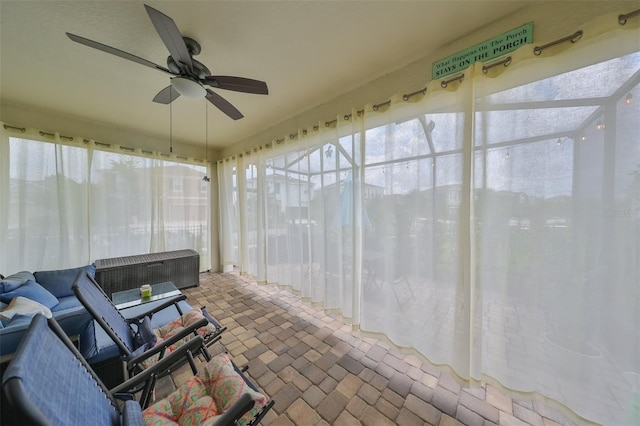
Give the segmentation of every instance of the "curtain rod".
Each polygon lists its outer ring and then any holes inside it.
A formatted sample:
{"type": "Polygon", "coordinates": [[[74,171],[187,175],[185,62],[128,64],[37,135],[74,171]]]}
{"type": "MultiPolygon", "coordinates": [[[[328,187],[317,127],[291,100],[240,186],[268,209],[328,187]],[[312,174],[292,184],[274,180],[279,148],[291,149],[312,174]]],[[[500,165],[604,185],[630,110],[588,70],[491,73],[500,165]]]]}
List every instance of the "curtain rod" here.
{"type": "Polygon", "coordinates": [[[457,76],[451,78],[447,80],[443,80],[441,83],[441,87],[443,88],[447,88],[449,83],[456,82],[454,81],[458,81],[462,82],[464,79],[464,73],[457,76]]]}
{"type": "MultiPolygon", "coordinates": [[[[55,137],[55,133],[51,133],[42,131],[39,131],[40,136],[44,136],[55,137]]],[[[60,135],[58,136],[62,139],[66,139],[70,141],[72,141],[75,139],[71,136],[60,135]]]]}
{"type": "MultiPolygon", "coordinates": [[[[107,148],[111,148],[112,144],[100,142],[99,141],[84,138],[80,140],[85,144],[93,142],[95,146],[99,146],[107,148]]],[[[19,131],[25,134],[27,128],[23,127],[19,127],[7,124],[3,124],[4,129],[19,131]]],[[[39,136],[55,138],[56,133],[42,131],[38,131],[39,136]]],[[[117,145],[117,148],[123,151],[135,152],[137,148],[117,145]]],[[[64,139],[70,141],[74,141],[74,136],[58,135],[60,139],[64,139]]],[[[153,151],[143,149],[139,149],[141,153],[147,155],[155,155],[153,151]]],[[[190,157],[175,155],[176,160],[188,161],[190,157]]],[[[171,154],[166,154],[158,151],[154,152],[162,157],[171,157],[171,154]]],[[[193,161],[201,163],[206,161],[193,157],[193,161]]]]}
{"type": "Polygon", "coordinates": [[[422,89],[408,94],[404,94],[402,98],[404,101],[408,101],[411,98],[419,94],[425,95],[427,91],[427,87],[425,87],[422,89]]]}
{"type": "Polygon", "coordinates": [[[583,31],[579,30],[573,34],[556,40],[552,42],[546,44],[542,46],[536,46],[533,50],[534,55],[539,56],[543,50],[561,43],[568,41],[575,43],[581,39],[583,35],[583,31]]]}
{"type": "Polygon", "coordinates": [[[618,23],[621,25],[625,25],[627,21],[628,18],[636,17],[636,16],[640,15],[640,8],[636,10],[631,12],[627,14],[623,14],[618,16],[618,23]]]}
{"type": "Polygon", "coordinates": [[[26,130],[26,128],[23,128],[9,125],[5,124],[3,125],[4,129],[8,129],[17,130],[21,131],[23,134],[26,130]]]}
{"type": "MultiPolygon", "coordinates": [[[[351,119],[352,115],[353,114],[347,114],[343,117],[345,121],[349,121],[351,119]]],[[[364,108],[363,110],[359,110],[356,112],[358,117],[359,117],[364,114],[364,108]]]]}
{"type": "Polygon", "coordinates": [[[388,101],[373,105],[372,109],[375,111],[378,111],[379,108],[384,106],[388,106],[391,105],[391,100],[388,100],[388,101]]]}
{"type": "Polygon", "coordinates": [[[508,57],[490,64],[488,65],[483,65],[482,70],[483,74],[487,74],[488,70],[496,66],[503,65],[506,67],[510,65],[512,61],[512,60],[511,56],[508,56],[508,57]]]}

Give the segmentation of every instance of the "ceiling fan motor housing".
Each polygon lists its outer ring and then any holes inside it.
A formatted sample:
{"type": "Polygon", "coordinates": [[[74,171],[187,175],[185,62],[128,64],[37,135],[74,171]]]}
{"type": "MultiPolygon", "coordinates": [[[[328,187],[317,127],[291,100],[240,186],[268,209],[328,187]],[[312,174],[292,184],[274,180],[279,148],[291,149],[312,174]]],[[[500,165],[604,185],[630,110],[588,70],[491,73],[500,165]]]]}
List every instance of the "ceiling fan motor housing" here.
{"type": "Polygon", "coordinates": [[[195,40],[191,38],[187,37],[183,37],[183,39],[187,48],[187,49],[192,56],[194,56],[198,55],[201,51],[201,47],[199,43],[195,40]]]}
{"type": "MultiPolygon", "coordinates": [[[[210,71],[205,65],[198,61],[192,58],[192,64],[193,74],[199,79],[203,79],[211,75],[210,71]]],[[[178,65],[172,56],[167,56],[167,67],[172,73],[177,74],[182,74],[183,71],[178,65]]]]}

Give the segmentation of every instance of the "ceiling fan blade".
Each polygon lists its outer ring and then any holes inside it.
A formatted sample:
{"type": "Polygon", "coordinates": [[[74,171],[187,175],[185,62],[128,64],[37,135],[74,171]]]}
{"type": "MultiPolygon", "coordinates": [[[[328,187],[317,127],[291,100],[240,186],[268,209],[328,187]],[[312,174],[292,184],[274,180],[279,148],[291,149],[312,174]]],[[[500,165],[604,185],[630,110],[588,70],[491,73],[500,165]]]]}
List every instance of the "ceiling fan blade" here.
{"type": "Polygon", "coordinates": [[[145,5],[148,14],[155,28],[169,52],[178,65],[182,64],[189,72],[193,72],[193,66],[192,59],[182,36],[173,19],[159,11],[147,5],[145,5]]]}
{"type": "Polygon", "coordinates": [[[206,96],[207,100],[231,118],[237,120],[243,118],[243,114],[224,98],[208,89],[207,90],[207,94],[206,96]]]}
{"type": "Polygon", "coordinates": [[[167,73],[175,76],[175,74],[166,68],[134,55],[101,43],[76,35],[69,33],[65,34],[73,41],[123,58],[167,73]]]}
{"type": "Polygon", "coordinates": [[[153,102],[165,104],[169,104],[179,97],[180,95],[177,90],[170,85],[162,90],[153,98],[153,102]]]}
{"type": "Polygon", "coordinates": [[[222,89],[248,93],[268,95],[268,88],[266,83],[262,81],[247,78],[230,76],[208,76],[203,79],[205,84],[214,87],[222,89]]]}

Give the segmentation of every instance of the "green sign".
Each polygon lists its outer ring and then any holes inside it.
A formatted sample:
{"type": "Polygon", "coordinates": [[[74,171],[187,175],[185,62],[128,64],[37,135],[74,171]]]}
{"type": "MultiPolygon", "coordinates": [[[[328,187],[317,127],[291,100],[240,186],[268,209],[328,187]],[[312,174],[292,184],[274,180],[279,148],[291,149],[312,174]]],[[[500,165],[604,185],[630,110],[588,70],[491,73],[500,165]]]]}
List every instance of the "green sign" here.
{"type": "Polygon", "coordinates": [[[475,62],[481,61],[485,62],[508,53],[516,49],[525,44],[532,43],[533,31],[533,22],[529,22],[519,27],[504,33],[500,35],[437,61],[432,64],[432,79],[439,79],[451,74],[459,72],[465,69],[475,62]]]}

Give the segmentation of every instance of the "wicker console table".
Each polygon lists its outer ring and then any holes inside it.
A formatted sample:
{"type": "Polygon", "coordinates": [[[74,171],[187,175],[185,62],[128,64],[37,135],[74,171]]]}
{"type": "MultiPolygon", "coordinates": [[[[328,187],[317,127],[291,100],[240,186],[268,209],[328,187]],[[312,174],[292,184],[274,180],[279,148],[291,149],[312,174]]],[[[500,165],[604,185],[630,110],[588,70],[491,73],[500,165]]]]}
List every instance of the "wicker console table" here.
{"type": "Polygon", "coordinates": [[[181,250],[95,260],[96,280],[109,296],[114,292],[138,288],[144,284],[155,284],[170,281],[178,288],[194,287],[199,285],[199,254],[194,250],[181,250]]]}

